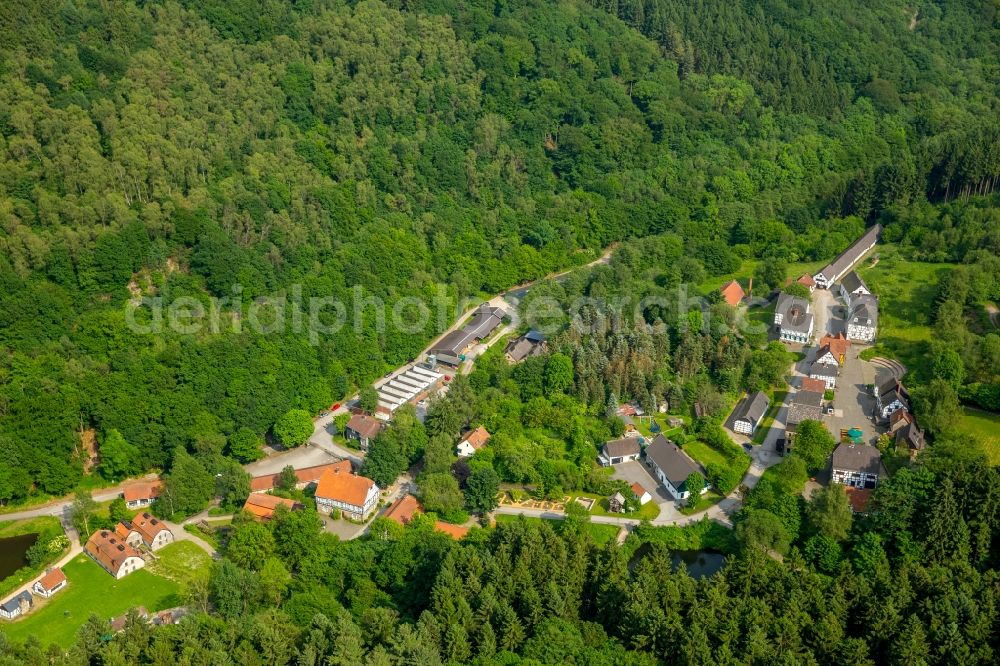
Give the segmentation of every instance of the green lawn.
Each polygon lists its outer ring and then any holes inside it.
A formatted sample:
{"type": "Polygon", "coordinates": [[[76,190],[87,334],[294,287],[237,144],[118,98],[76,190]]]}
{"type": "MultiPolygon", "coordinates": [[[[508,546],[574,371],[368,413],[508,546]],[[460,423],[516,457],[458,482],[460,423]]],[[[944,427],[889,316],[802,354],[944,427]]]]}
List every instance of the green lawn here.
{"type": "Polygon", "coordinates": [[[895,246],[887,245],[879,249],[880,260],[876,266],[870,268],[868,260],[858,271],[874,293],[880,296],[879,328],[876,340],[880,347],[900,360],[907,368],[920,374],[926,354],[926,346],[931,338],[931,311],[940,277],[953,265],[944,263],[926,263],[909,261],[900,256],[895,246]]]}
{"type": "MultiPolygon", "coordinates": [[[[586,527],[587,531],[594,540],[597,545],[602,546],[615,539],[621,528],[616,525],[593,523],[588,523],[586,527]]],[[[562,520],[554,519],[547,519],[525,516],[503,514],[499,514],[495,517],[498,523],[506,523],[515,522],[522,518],[529,521],[537,521],[548,520],[552,522],[554,528],[558,532],[561,528],[562,520]]]]}
{"type": "Polygon", "coordinates": [[[712,448],[706,443],[696,440],[690,440],[685,442],[682,448],[689,455],[704,466],[714,463],[720,464],[725,466],[729,464],[726,458],[719,452],[712,448]]]}
{"type": "Polygon", "coordinates": [[[721,501],[723,498],[715,489],[711,489],[699,497],[697,504],[693,507],[687,506],[686,501],[684,507],[679,510],[683,515],[691,515],[702,511],[721,501]]]}
{"type": "Polygon", "coordinates": [[[156,552],[158,559],[154,562],[147,563],[147,567],[150,572],[180,584],[185,585],[197,580],[207,580],[212,561],[211,556],[191,541],[178,541],[156,552]]]}
{"type": "Polygon", "coordinates": [[[959,431],[972,436],[984,451],[993,465],[1000,465],[1000,415],[991,414],[986,412],[965,408],[964,413],[958,424],[959,431]]]}
{"type": "Polygon", "coordinates": [[[62,532],[58,518],[51,516],[44,516],[36,518],[14,521],[10,521],[0,522],[0,538],[4,538],[26,534],[37,533],[41,534],[46,532],[57,531],[62,532]]]}
{"type": "MultiPolygon", "coordinates": [[[[754,259],[748,259],[743,261],[740,267],[736,272],[722,276],[710,277],[697,286],[704,294],[718,289],[723,285],[733,279],[737,279],[746,290],[749,279],[753,274],[759,262],[754,259]]],[[[788,265],[787,276],[794,281],[804,273],[812,275],[829,262],[825,261],[814,261],[812,262],[797,262],[788,265]]]]}
{"type": "Polygon", "coordinates": [[[69,582],[68,586],[22,620],[11,623],[0,623],[0,628],[11,640],[22,641],[31,635],[36,635],[45,643],[55,643],[67,649],[73,642],[79,629],[93,612],[107,620],[125,613],[130,607],[143,606],[151,612],[179,605],[183,602],[180,583],[142,569],[117,581],[86,555],[80,554],[63,568],[69,582]]]}
{"type": "Polygon", "coordinates": [[[633,518],[643,520],[652,520],[659,516],[660,510],[659,506],[655,501],[651,500],[644,505],[637,511],[625,513],[614,513],[609,511],[608,506],[608,498],[591,493],[573,492],[570,498],[581,497],[596,500],[590,512],[592,515],[621,517],[626,518],[633,518]]]}

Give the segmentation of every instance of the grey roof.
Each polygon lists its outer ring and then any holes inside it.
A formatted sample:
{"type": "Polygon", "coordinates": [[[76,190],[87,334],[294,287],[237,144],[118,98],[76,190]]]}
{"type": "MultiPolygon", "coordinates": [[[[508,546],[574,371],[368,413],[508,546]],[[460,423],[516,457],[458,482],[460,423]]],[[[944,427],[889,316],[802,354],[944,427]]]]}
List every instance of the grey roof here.
{"type": "Polygon", "coordinates": [[[817,362],[813,362],[810,367],[809,372],[810,377],[818,376],[823,377],[836,377],[838,374],[836,367],[827,365],[817,362]]]}
{"type": "Polygon", "coordinates": [[[860,238],[829,264],[820,271],[829,281],[835,281],[840,278],[843,273],[850,269],[879,238],[882,231],[882,225],[876,224],[865,232],[860,238]]]}
{"type": "Polygon", "coordinates": [[[606,442],[603,449],[607,457],[621,457],[631,455],[639,455],[641,448],[637,437],[628,437],[606,442]]]}
{"type": "Polygon", "coordinates": [[[615,492],[615,494],[611,497],[611,501],[616,502],[620,504],[624,504],[626,500],[624,496],[619,492],[615,492]]]}
{"type": "Polygon", "coordinates": [[[15,596],[0,604],[0,608],[1,608],[8,613],[13,613],[19,609],[21,600],[26,600],[29,606],[33,605],[33,600],[29,591],[23,591],[15,596]]]}
{"type": "Polygon", "coordinates": [[[848,293],[852,293],[858,289],[863,287],[866,291],[870,291],[865,283],[855,271],[850,271],[842,278],[841,283],[844,288],[848,293]]]}
{"type": "Polygon", "coordinates": [[[776,314],[782,314],[781,328],[786,330],[807,333],[811,327],[813,316],[809,311],[810,303],[806,300],[783,292],[779,296],[776,306],[776,314]]]}
{"type": "Polygon", "coordinates": [[[792,403],[789,407],[786,422],[787,426],[797,425],[806,420],[822,421],[822,409],[817,405],[810,405],[806,404],[792,403]]]}
{"type": "Polygon", "coordinates": [[[660,433],[646,449],[646,457],[660,469],[675,488],[679,489],[692,472],[705,473],[701,466],[672,442],[660,433]]]}
{"type": "Polygon", "coordinates": [[[734,421],[746,420],[756,426],[767,411],[769,404],[769,399],[761,390],[744,398],[734,411],[734,421]]]}
{"type": "Polygon", "coordinates": [[[522,360],[526,357],[540,355],[544,349],[545,336],[535,331],[531,331],[524,335],[509,342],[505,351],[515,362],[522,360]]]}
{"type": "Polygon", "coordinates": [[[832,468],[836,470],[842,470],[881,475],[885,473],[881,458],[881,454],[876,447],[866,444],[857,445],[846,443],[841,443],[832,454],[832,468]]]}
{"type": "Polygon", "coordinates": [[[474,341],[484,339],[499,326],[506,313],[501,309],[484,304],[476,309],[464,327],[451,332],[444,336],[429,352],[436,355],[456,357],[474,341]]]}
{"type": "Polygon", "coordinates": [[[906,392],[899,380],[896,376],[887,372],[877,381],[878,396],[882,396],[898,388],[902,388],[904,392],[906,392]]]}
{"type": "Polygon", "coordinates": [[[873,327],[877,327],[878,313],[878,301],[874,296],[867,294],[859,295],[851,305],[849,317],[848,316],[849,323],[855,323],[873,327]]]}
{"type": "Polygon", "coordinates": [[[897,443],[905,442],[910,449],[917,450],[923,449],[925,445],[924,433],[919,429],[915,423],[911,421],[905,426],[897,432],[896,439],[897,443]]]}
{"type": "Polygon", "coordinates": [[[791,403],[806,406],[821,407],[824,395],[824,394],[818,391],[800,390],[791,396],[791,403]]]}

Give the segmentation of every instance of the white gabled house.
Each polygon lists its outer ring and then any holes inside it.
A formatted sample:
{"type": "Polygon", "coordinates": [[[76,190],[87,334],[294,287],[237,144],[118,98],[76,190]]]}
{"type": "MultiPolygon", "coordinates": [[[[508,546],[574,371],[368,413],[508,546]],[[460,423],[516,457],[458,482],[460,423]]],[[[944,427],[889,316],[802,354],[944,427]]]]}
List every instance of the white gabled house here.
{"type": "Polygon", "coordinates": [[[849,271],[843,278],[840,284],[840,296],[849,308],[853,300],[860,296],[867,295],[871,295],[871,292],[856,271],[849,271]]]}
{"type": "Polygon", "coordinates": [[[779,330],[779,337],[782,341],[805,344],[811,340],[813,332],[814,322],[810,301],[783,292],[779,295],[776,305],[773,323],[779,330]]]}
{"type": "Polygon", "coordinates": [[[637,437],[625,437],[620,439],[608,441],[602,448],[598,461],[603,466],[610,466],[627,462],[638,460],[641,453],[641,446],[637,437]]]}
{"type": "Polygon", "coordinates": [[[876,400],[877,415],[881,418],[888,419],[900,409],[910,413],[909,395],[908,391],[896,377],[892,376],[874,384],[873,390],[876,400]]]}
{"type": "Polygon", "coordinates": [[[855,298],[848,312],[847,327],[847,340],[869,343],[874,342],[877,331],[878,313],[879,307],[877,298],[869,294],[863,294],[855,298]]]}
{"type": "Polygon", "coordinates": [[[833,367],[840,367],[840,361],[837,354],[835,354],[833,349],[831,349],[830,345],[826,345],[818,349],[816,356],[815,363],[833,367]]]}
{"type": "Polygon", "coordinates": [[[379,497],[379,487],[371,479],[353,474],[349,469],[331,467],[326,470],[318,481],[315,493],[315,498],[318,511],[328,513],[337,508],[347,517],[353,520],[364,521],[377,509],[379,497]]]}
{"type": "MultiPolygon", "coordinates": [[[[705,478],[705,472],[700,465],[673,443],[660,433],[645,450],[645,456],[656,477],[666,488],[675,499],[682,500],[686,499],[694,489],[687,488],[687,479],[691,473],[698,472],[705,478]]],[[[696,491],[701,494],[707,492],[710,487],[706,479],[704,486],[696,491]]]]}
{"type": "Polygon", "coordinates": [[[733,431],[747,435],[753,436],[769,407],[769,398],[761,391],[757,391],[747,396],[741,401],[733,412],[732,425],[733,431]]]}

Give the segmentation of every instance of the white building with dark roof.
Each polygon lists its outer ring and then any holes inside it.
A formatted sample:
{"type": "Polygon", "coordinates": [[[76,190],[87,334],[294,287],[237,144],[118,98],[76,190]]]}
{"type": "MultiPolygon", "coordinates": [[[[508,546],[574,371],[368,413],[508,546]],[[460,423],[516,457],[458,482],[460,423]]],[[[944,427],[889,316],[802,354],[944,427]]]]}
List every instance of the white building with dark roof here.
{"type": "Polygon", "coordinates": [[[808,371],[808,376],[813,379],[823,381],[827,389],[831,390],[835,389],[838,374],[838,370],[837,366],[828,365],[818,362],[813,362],[808,371]]]}
{"type": "Polygon", "coordinates": [[[847,326],[847,340],[871,343],[876,339],[879,309],[877,297],[868,294],[864,294],[855,297],[848,311],[847,326]]]}
{"type": "Polygon", "coordinates": [[[813,276],[817,287],[827,289],[837,282],[861,260],[867,252],[875,246],[880,238],[882,231],[881,224],[876,224],[865,232],[860,238],[829,264],[813,276]]]}
{"type": "Polygon", "coordinates": [[[767,411],[770,403],[769,398],[761,391],[757,391],[745,397],[737,406],[733,413],[732,426],[733,431],[747,435],[752,437],[767,411]]]}
{"type": "Polygon", "coordinates": [[[811,304],[808,300],[782,292],[778,298],[775,310],[774,325],[779,329],[779,336],[782,341],[806,344],[812,339],[814,323],[814,318],[811,312],[811,304]]]}
{"type": "Polygon", "coordinates": [[[852,270],[845,275],[840,283],[839,289],[840,295],[849,308],[854,299],[863,295],[871,295],[871,292],[857,272],[852,270]]]}
{"type": "Polygon", "coordinates": [[[866,444],[859,444],[841,443],[835,450],[831,458],[831,481],[835,483],[856,488],[873,489],[877,486],[879,478],[883,478],[888,474],[882,461],[880,452],[876,447],[866,444]]]}
{"type": "MultiPolygon", "coordinates": [[[[683,500],[689,497],[691,489],[687,488],[687,479],[692,473],[697,472],[705,478],[705,470],[695,461],[675,444],[660,433],[645,450],[646,459],[656,477],[666,488],[675,499],[683,500]]],[[[696,490],[703,495],[710,487],[707,480],[703,487],[696,490]]]]}

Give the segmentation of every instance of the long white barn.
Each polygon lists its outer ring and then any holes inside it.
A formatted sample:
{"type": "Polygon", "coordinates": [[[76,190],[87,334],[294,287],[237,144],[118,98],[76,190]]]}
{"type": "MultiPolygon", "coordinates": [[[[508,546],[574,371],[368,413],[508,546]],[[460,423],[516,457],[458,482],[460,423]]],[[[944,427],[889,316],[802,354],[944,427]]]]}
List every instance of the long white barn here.
{"type": "Polygon", "coordinates": [[[818,287],[828,289],[838,281],[860,261],[863,256],[875,246],[880,238],[883,228],[881,224],[876,224],[865,232],[860,238],[829,264],[813,276],[818,287]]]}

